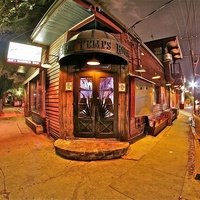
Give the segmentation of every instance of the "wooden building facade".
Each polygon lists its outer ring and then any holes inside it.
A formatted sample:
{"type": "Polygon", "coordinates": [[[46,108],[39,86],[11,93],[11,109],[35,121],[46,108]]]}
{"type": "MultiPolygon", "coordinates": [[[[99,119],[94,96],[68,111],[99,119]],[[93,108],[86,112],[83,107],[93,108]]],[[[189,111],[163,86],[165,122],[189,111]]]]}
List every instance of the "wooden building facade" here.
{"type": "Polygon", "coordinates": [[[125,26],[103,11],[97,6],[92,5],[86,1],[59,0],[51,7],[38,26],[32,34],[32,41],[44,47],[43,58],[43,62],[47,61],[51,64],[51,68],[31,69],[24,84],[26,88],[25,107],[26,122],[38,132],[46,132],[53,138],[71,139],[78,138],[101,138],[114,139],[122,141],[129,141],[149,130],[148,127],[158,126],[160,124],[167,125],[169,117],[166,110],[172,106],[176,108],[179,103],[179,94],[176,90],[172,91],[167,85],[165,70],[170,65],[170,61],[163,64],[159,60],[140,39],[137,38],[135,34],[128,32],[125,26]],[[86,63],[91,59],[100,61],[100,64],[92,66],[86,63]],[[60,30],[55,28],[53,23],[60,24],[60,30]],[[146,72],[137,71],[141,66],[145,68],[146,72]],[[151,79],[155,75],[159,75],[160,79],[151,79]]]}

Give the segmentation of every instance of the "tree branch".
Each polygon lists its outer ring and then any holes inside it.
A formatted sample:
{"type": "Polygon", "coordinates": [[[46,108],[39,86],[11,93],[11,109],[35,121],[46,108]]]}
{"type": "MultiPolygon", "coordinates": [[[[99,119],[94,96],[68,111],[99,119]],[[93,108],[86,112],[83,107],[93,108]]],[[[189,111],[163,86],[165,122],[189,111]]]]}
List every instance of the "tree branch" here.
{"type": "Polygon", "coordinates": [[[17,23],[22,21],[26,19],[27,17],[28,19],[29,13],[30,12],[26,12],[25,16],[21,18],[15,20],[9,21],[7,22],[10,23],[17,23]]]}
{"type": "Polygon", "coordinates": [[[0,14],[2,11],[5,7],[6,3],[4,3],[2,7],[0,9],[0,14]]]}

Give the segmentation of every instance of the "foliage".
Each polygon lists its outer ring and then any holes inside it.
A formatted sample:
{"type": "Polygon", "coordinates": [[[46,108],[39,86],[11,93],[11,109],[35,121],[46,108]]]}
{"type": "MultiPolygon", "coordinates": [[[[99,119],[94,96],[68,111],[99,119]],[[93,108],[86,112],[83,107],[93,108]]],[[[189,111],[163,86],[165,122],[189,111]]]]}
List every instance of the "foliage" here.
{"type": "MultiPolygon", "coordinates": [[[[49,7],[50,7],[55,0],[0,0],[0,76],[1,81],[0,81],[1,94],[6,91],[8,86],[12,83],[16,83],[16,80],[22,80],[23,77],[18,76],[20,75],[10,73],[7,69],[8,68],[4,62],[7,52],[5,52],[7,48],[6,46],[9,40],[25,43],[30,39],[30,35],[33,30],[49,7]],[[8,85],[3,88],[1,82],[3,79],[1,76],[5,75],[9,76],[4,83],[8,85]],[[12,75],[12,79],[10,79],[12,75]]],[[[95,5],[106,6],[106,3],[110,0],[91,0],[91,3],[95,5]]]]}
{"type": "Polygon", "coordinates": [[[8,79],[4,76],[1,76],[0,79],[0,99],[2,99],[3,95],[3,93],[9,89],[12,85],[12,83],[13,81],[8,79]]]}
{"type": "Polygon", "coordinates": [[[193,98],[192,94],[188,93],[185,93],[185,98],[186,104],[190,104],[194,102],[194,96],[193,98]]]}
{"type": "Polygon", "coordinates": [[[21,32],[31,28],[38,23],[38,19],[40,19],[49,6],[53,3],[54,0],[0,0],[0,31],[4,33],[21,32]]]}
{"type": "Polygon", "coordinates": [[[6,49],[7,51],[7,44],[10,40],[23,42],[26,43],[30,39],[30,35],[33,30],[39,21],[50,6],[55,0],[0,0],[0,100],[4,92],[9,88],[22,81],[24,79],[21,76],[8,70],[9,68],[5,62],[5,57],[7,54],[6,49]]]}

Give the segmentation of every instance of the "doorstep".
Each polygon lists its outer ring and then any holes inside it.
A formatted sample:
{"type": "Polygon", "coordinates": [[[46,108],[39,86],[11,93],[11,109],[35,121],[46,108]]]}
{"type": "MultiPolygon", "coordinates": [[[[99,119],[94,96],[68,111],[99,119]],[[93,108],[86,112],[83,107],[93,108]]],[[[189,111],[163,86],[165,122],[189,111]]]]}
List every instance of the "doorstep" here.
{"type": "Polygon", "coordinates": [[[67,140],[59,139],[54,142],[54,144],[55,150],[57,154],[65,158],[73,160],[89,161],[96,160],[103,160],[114,159],[122,157],[127,151],[130,145],[128,142],[113,141],[107,140],[78,140],[67,140]]]}
{"type": "Polygon", "coordinates": [[[31,117],[25,117],[25,123],[37,134],[43,134],[44,133],[43,126],[39,124],[37,124],[37,123],[33,121],[31,117]]]}

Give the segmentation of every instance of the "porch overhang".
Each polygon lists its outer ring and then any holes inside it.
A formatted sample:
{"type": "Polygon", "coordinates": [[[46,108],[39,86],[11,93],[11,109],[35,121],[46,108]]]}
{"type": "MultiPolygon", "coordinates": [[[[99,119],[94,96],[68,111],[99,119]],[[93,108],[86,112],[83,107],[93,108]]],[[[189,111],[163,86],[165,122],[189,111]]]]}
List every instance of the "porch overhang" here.
{"type": "Polygon", "coordinates": [[[88,60],[94,58],[98,60],[102,64],[109,64],[128,65],[129,53],[126,47],[121,44],[114,36],[107,32],[95,29],[92,29],[90,30],[83,31],[74,36],[66,43],[61,47],[59,57],[59,62],[61,66],[66,65],[77,65],[86,63],[88,60]]]}
{"type": "Polygon", "coordinates": [[[83,7],[74,1],[72,0],[58,0],[51,6],[39,23],[33,32],[31,36],[32,41],[35,43],[48,46],[52,43],[68,30],[70,29],[77,24],[78,24],[89,17],[93,15],[93,13],[83,7]]]}

